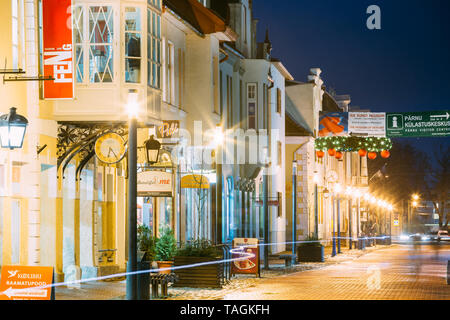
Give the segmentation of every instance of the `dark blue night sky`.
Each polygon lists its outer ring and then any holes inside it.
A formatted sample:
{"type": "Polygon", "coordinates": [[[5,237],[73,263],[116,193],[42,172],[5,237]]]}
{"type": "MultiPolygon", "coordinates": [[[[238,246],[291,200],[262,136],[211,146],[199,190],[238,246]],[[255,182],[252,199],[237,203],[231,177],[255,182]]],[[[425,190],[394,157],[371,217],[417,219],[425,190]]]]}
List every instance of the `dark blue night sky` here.
{"type": "MultiPolygon", "coordinates": [[[[332,88],[339,94],[349,94],[352,99],[352,105],[373,111],[389,112],[432,111],[450,109],[450,1],[446,0],[370,0],[317,0],[313,1],[299,0],[254,0],[254,17],[259,19],[258,30],[258,41],[263,41],[266,28],[269,28],[271,41],[273,46],[273,56],[283,61],[290,72],[298,81],[306,81],[310,67],[319,67],[323,70],[322,76],[327,87],[332,88]],[[369,30],[366,26],[366,21],[369,15],[365,12],[370,5],[378,5],[381,10],[381,30],[369,30]]],[[[431,139],[403,139],[430,153],[434,145],[441,143],[449,144],[450,138],[435,138],[431,139]]]]}

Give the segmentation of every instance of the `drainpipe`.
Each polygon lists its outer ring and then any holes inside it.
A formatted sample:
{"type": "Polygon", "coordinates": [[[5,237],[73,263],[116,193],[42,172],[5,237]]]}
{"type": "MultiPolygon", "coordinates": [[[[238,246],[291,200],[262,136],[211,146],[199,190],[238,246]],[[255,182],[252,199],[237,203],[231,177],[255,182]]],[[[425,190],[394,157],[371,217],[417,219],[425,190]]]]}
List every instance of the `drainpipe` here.
{"type": "Polygon", "coordinates": [[[224,49],[220,48],[219,49],[219,50],[221,53],[225,55],[226,56],[219,61],[220,64],[228,60],[229,59],[229,55],[224,49]]]}

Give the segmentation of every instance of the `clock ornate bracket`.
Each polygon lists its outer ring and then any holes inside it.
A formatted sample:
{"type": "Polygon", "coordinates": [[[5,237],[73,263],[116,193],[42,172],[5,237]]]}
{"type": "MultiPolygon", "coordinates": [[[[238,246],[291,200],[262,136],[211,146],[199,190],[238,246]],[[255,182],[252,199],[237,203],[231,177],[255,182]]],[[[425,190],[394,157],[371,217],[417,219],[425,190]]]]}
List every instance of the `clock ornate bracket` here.
{"type": "Polygon", "coordinates": [[[75,176],[76,180],[78,181],[82,171],[87,164],[95,155],[95,143],[101,135],[111,132],[116,133],[123,137],[125,137],[128,133],[128,128],[126,124],[122,123],[113,123],[93,122],[89,123],[71,122],[58,122],[57,147],[57,172],[59,173],[60,168],[62,169],[61,174],[64,180],[64,172],[71,160],[78,156],[80,157],[80,161],[76,169],[75,176]]]}

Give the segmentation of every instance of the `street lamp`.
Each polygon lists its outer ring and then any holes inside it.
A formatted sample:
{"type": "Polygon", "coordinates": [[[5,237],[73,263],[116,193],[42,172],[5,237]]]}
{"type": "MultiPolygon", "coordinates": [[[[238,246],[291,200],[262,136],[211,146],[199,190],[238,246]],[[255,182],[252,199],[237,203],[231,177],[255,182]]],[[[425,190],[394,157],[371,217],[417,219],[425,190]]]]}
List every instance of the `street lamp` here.
{"type": "Polygon", "coordinates": [[[158,162],[159,154],[160,154],[161,144],[160,142],[154,139],[154,135],[152,135],[149,140],[148,139],[145,143],[146,151],[147,163],[151,165],[152,165],[158,162]]]}
{"type": "Polygon", "coordinates": [[[0,140],[2,148],[8,148],[12,150],[18,148],[22,148],[27,125],[28,125],[28,120],[24,117],[16,113],[17,108],[12,107],[14,108],[10,108],[10,113],[0,116],[0,140]]]}
{"type": "Polygon", "coordinates": [[[126,300],[138,300],[137,279],[137,205],[137,119],[139,108],[137,89],[130,89],[128,95],[128,103],[127,105],[129,117],[129,128],[128,151],[128,233],[129,238],[128,245],[128,257],[126,283],[126,300]]]}
{"type": "Polygon", "coordinates": [[[337,238],[338,236],[337,243],[338,253],[341,253],[341,243],[340,224],[340,193],[342,192],[342,188],[340,184],[338,183],[337,183],[334,188],[334,190],[337,195],[337,238]]]}

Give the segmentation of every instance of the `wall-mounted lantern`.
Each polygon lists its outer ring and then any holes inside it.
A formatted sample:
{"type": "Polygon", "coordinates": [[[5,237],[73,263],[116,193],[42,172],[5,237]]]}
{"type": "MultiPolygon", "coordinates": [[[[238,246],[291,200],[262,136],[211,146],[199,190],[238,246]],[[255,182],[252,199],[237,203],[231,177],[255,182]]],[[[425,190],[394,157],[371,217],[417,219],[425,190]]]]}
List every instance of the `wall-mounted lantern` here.
{"type": "Polygon", "coordinates": [[[2,148],[8,148],[12,150],[18,148],[22,148],[25,134],[28,123],[28,120],[24,117],[16,113],[17,108],[10,108],[10,113],[0,116],[0,140],[2,148]]]}

